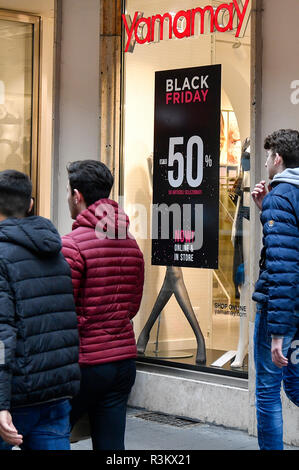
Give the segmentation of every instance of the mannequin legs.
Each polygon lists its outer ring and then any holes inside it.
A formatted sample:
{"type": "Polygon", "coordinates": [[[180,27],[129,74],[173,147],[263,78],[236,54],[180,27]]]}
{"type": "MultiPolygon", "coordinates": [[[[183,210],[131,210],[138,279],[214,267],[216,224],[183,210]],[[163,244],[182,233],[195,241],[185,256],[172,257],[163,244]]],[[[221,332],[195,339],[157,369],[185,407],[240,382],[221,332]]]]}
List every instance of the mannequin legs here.
{"type": "Polygon", "coordinates": [[[199,325],[193,310],[184,282],[181,268],[177,267],[167,267],[165,278],[161,289],[152,311],[138,339],[137,346],[138,353],[144,353],[148,342],[151,329],[162,310],[172,295],[174,294],[196,337],[197,343],[197,348],[196,363],[202,364],[206,362],[206,357],[205,342],[199,325]]]}
{"type": "Polygon", "coordinates": [[[146,323],[139,336],[137,343],[137,350],[139,354],[144,354],[150,336],[150,332],[159,315],[167,303],[171,296],[172,296],[173,292],[169,285],[169,281],[167,278],[167,273],[166,273],[164,281],[151,313],[146,323]]]}
{"type": "MultiPolygon", "coordinates": [[[[249,335],[249,318],[248,313],[244,316],[240,317],[239,332],[239,338],[237,352],[234,362],[231,365],[232,368],[238,368],[242,367],[246,355],[248,351],[249,335]]],[[[243,218],[243,251],[244,257],[245,279],[245,284],[241,287],[240,292],[240,306],[249,306],[249,287],[248,283],[249,275],[248,262],[250,253],[249,252],[249,221],[243,218]]]]}
{"type": "Polygon", "coordinates": [[[199,325],[193,310],[189,297],[187,293],[186,288],[181,279],[176,284],[174,293],[176,298],[188,321],[196,337],[197,343],[197,348],[196,363],[203,364],[206,362],[206,356],[205,341],[203,336],[199,325]]]}
{"type": "Polygon", "coordinates": [[[239,340],[238,344],[237,353],[234,361],[231,365],[232,368],[239,368],[243,366],[243,363],[248,350],[249,335],[248,320],[248,316],[242,316],[244,317],[240,317],[240,321],[239,340]]]}

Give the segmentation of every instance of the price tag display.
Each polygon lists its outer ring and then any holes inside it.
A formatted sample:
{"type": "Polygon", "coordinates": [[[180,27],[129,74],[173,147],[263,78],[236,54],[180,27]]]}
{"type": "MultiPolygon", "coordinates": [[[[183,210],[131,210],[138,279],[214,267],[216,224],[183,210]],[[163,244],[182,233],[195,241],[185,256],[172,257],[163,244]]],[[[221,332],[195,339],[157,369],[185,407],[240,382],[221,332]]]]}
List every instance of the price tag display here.
{"type": "Polygon", "coordinates": [[[153,187],[152,239],[152,265],[189,267],[213,269],[218,269],[219,217],[219,180],[220,134],[221,80],[221,65],[206,66],[156,72],[155,79],[155,119],[154,142],[153,187]]]}

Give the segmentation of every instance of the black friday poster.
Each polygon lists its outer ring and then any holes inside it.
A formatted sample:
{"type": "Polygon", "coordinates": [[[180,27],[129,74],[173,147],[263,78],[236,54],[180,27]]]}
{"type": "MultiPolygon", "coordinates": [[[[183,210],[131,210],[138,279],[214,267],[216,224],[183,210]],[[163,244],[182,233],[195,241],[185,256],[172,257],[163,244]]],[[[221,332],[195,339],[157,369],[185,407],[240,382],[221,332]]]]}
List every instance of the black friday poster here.
{"type": "Polygon", "coordinates": [[[190,267],[212,269],[218,269],[219,219],[219,177],[220,143],[221,65],[212,65],[197,67],[155,72],[155,104],[153,182],[152,241],[152,265],[190,267]]]}

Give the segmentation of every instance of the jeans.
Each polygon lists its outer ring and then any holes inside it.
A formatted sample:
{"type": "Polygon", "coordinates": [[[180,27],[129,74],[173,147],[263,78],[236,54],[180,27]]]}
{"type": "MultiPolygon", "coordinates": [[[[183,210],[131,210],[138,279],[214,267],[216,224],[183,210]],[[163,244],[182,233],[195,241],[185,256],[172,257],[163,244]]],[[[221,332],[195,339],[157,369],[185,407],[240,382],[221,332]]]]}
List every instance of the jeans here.
{"type": "MultiPolygon", "coordinates": [[[[70,422],[69,418],[71,406],[69,400],[65,399],[38,405],[31,406],[13,409],[11,412],[13,423],[17,430],[23,437],[23,443],[19,446],[23,450],[70,450],[70,422]]],[[[0,450],[11,450],[13,446],[4,442],[0,437],[0,450]]]]}
{"type": "Polygon", "coordinates": [[[124,440],[126,420],[126,411],[129,394],[135,381],[136,373],[136,365],[133,359],[127,360],[119,361],[91,366],[81,367],[81,384],[80,393],[72,400],[71,423],[72,428],[82,415],[87,412],[89,417],[93,450],[124,450],[124,440]]]}
{"type": "Polygon", "coordinates": [[[272,338],[267,329],[267,315],[258,309],[255,322],[254,345],[254,353],[256,373],[256,402],[258,439],[260,450],[283,450],[283,425],[281,395],[281,382],[283,381],[284,389],[288,397],[295,405],[299,406],[299,331],[295,326],[289,336],[284,337],[282,351],[284,356],[288,358],[288,366],[281,369],[276,366],[272,361],[271,354],[271,346],[272,338]]]}

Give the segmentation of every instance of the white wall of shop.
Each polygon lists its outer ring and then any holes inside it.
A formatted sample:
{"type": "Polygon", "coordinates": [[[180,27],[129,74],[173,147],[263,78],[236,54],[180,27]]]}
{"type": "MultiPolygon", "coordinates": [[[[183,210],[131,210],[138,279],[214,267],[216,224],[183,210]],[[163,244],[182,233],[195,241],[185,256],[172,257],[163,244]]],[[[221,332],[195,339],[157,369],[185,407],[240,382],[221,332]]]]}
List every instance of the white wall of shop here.
{"type": "Polygon", "coordinates": [[[58,106],[56,110],[56,119],[57,143],[55,151],[53,190],[53,219],[62,235],[70,231],[71,225],[66,197],[67,177],[66,165],[71,161],[87,159],[99,159],[100,135],[99,104],[100,98],[100,88],[99,84],[100,76],[100,0],[62,0],[61,5],[61,41],[60,48],[61,58],[59,75],[58,106]]]}
{"type": "Polygon", "coordinates": [[[299,38],[298,20],[299,14],[299,4],[298,0],[286,0],[282,3],[281,0],[264,0],[263,27],[263,77],[262,90],[263,94],[262,105],[262,114],[261,118],[262,126],[262,138],[277,129],[282,128],[299,128],[299,70],[298,66],[299,38]],[[291,88],[293,82],[297,81],[297,90],[291,88]]]}

